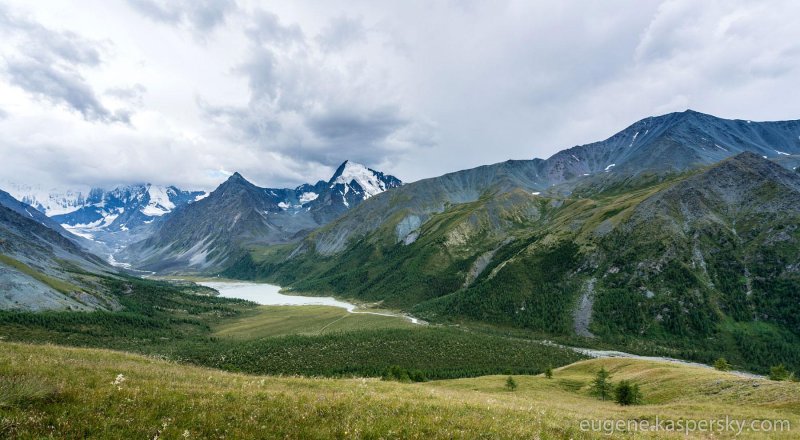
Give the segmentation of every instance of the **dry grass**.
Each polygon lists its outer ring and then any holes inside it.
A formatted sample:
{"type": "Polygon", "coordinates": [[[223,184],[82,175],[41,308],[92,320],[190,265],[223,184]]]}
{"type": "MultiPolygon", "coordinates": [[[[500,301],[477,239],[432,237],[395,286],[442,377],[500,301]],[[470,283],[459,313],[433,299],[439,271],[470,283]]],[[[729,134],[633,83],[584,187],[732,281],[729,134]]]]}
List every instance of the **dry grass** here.
{"type": "MultiPolygon", "coordinates": [[[[504,390],[505,375],[418,384],[404,384],[368,379],[331,379],[248,376],[180,365],[112,351],[0,343],[0,390],[4,390],[0,410],[0,437],[21,438],[272,438],[598,438],[599,434],[579,430],[580,419],[592,418],[653,419],[657,416],[702,418],[721,417],[788,419],[800,429],[800,385],[748,379],[710,370],[637,360],[587,360],[556,370],[553,380],[538,376],[515,376],[519,387],[514,393],[504,390]],[[602,366],[610,370],[614,380],[629,378],[641,383],[647,405],[626,408],[590,397],[587,386],[594,372],[602,366]]],[[[683,435],[647,433],[646,438],[679,438],[683,435]]],[[[795,438],[789,432],[769,438],[795,438]]],[[[752,432],[738,438],[752,438],[752,432]]]]}

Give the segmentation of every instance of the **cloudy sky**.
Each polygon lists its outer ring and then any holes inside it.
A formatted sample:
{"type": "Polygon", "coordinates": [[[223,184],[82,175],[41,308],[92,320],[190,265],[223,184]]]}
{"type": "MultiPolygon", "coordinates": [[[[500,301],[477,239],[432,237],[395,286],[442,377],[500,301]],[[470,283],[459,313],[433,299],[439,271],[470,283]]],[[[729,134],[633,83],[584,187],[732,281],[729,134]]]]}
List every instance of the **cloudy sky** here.
{"type": "Polygon", "coordinates": [[[605,138],[641,118],[689,108],[727,118],[767,120],[800,119],[800,3],[793,1],[502,1],[358,1],[144,0],[0,1],[0,181],[67,186],[148,182],[211,189],[234,170],[262,185],[291,186],[328,177],[339,163],[348,158],[409,181],[510,158],[546,157],[564,148],[605,138]]]}

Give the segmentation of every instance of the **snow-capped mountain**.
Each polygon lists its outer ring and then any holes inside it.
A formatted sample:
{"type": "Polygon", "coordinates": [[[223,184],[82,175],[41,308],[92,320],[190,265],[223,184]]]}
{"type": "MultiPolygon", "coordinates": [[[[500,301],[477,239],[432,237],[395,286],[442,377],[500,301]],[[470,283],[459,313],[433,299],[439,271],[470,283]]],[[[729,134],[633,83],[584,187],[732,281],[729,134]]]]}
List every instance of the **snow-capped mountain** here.
{"type": "Polygon", "coordinates": [[[46,188],[40,185],[31,185],[7,182],[2,185],[4,189],[21,202],[32,206],[49,217],[55,215],[66,214],[77,210],[85,204],[91,190],[91,188],[74,188],[66,190],[55,188],[46,188]]]}
{"type": "Polygon", "coordinates": [[[184,191],[172,186],[167,187],[148,184],[139,185],[121,186],[110,191],[106,191],[97,188],[92,190],[82,206],[71,212],[50,216],[70,230],[87,231],[102,229],[110,231],[125,231],[146,225],[151,223],[156,219],[173,211],[176,207],[190,203],[203,196],[205,192],[189,191],[184,191]]]}
{"type": "Polygon", "coordinates": [[[119,186],[111,190],[101,188],[58,190],[46,190],[41,187],[16,184],[9,184],[8,188],[14,197],[34,207],[71,232],[84,238],[95,239],[111,244],[127,241],[127,231],[147,227],[156,220],[171,212],[178,207],[192,202],[207,194],[197,191],[184,191],[172,186],[162,186],[146,184],[119,186]]]}
{"type": "Polygon", "coordinates": [[[347,207],[358,204],[359,201],[365,200],[386,190],[401,186],[402,182],[398,179],[392,176],[388,176],[383,173],[368,168],[363,165],[349,161],[346,161],[339,167],[334,175],[328,183],[330,191],[334,194],[340,196],[342,203],[347,207]]]}
{"type": "Polygon", "coordinates": [[[310,210],[324,206],[330,207],[341,211],[356,205],[362,201],[389,189],[401,186],[402,182],[393,176],[371,169],[363,165],[350,161],[345,161],[337,169],[332,177],[327,181],[320,181],[315,184],[304,184],[292,189],[263,188],[263,192],[274,206],[267,210],[276,211],[281,210],[285,211],[310,210]]]}
{"type": "Polygon", "coordinates": [[[144,261],[143,268],[150,270],[204,270],[221,265],[242,247],[257,244],[277,244],[297,241],[313,230],[332,221],[365,200],[382,192],[403,185],[399,179],[354,162],[346,161],[338,167],[333,176],[327,181],[301,185],[295,188],[261,188],[248,181],[239,173],[235,173],[208,196],[165,218],[152,236],[127,248],[119,257],[131,261],[144,261]]]}

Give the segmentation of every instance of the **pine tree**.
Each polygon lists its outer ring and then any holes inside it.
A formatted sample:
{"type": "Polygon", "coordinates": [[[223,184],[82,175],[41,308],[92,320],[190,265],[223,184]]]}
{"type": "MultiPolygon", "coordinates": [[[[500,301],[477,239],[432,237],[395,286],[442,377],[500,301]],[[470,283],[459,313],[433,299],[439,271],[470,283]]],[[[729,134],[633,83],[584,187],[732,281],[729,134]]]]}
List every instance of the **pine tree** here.
{"type": "Polygon", "coordinates": [[[610,374],[603,366],[597,373],[595,378],[592,382],[592,388],[593,394],[600,398],[602,400],[607,400],[611,397],[612,391],[612,385],[610,381],[610,374]]]}

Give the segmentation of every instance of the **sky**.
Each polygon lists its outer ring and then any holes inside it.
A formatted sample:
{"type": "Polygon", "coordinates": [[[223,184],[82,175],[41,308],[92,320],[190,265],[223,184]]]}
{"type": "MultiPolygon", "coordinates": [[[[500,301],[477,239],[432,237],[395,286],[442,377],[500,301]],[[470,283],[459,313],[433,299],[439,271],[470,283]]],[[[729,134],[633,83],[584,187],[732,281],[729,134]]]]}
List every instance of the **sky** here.
{"type": "Polygon", "coordinates": [[[329,178],[341,161],[351,160],[394,175],[407,182],[508,159],[546,158],[564,148],[604,139],[640,119],[689,108],[727,118],[762,120],[800,119],[800,1],[633,0],[627,1],[328,0],[322,1],[188,0],[60,0],[0,1],[0,181],[65,188],[140,183],[171,184],[188,189],[212,189],[235,170],[261,186],[288,187],[329,178]]]}

